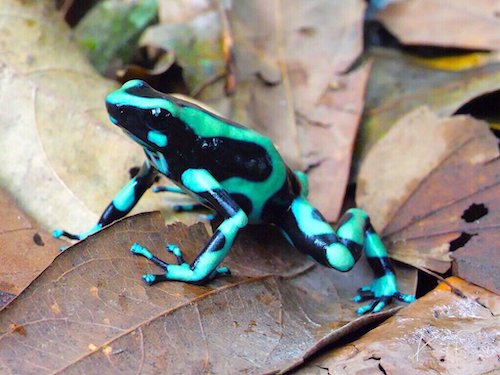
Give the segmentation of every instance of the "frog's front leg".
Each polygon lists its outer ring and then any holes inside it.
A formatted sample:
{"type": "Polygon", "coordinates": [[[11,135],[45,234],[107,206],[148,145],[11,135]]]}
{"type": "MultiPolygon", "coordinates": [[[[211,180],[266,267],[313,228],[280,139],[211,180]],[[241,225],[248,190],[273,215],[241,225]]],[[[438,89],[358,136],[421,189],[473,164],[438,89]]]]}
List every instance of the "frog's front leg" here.
{"type": "Polygon", "coordinates": [[[151,187],[157,172],[151,167],[150,163],[147,159],[143,164],[138,174],[129,181],[117,194],[104,211],[96,225],[84,233],[78,234],[74,234],[58,229],[53,230],[53,236],[57,238],[62,237],[66,237],[70,239],[81,240],[98,231],[105,226],[123,217],[132,210],[147,189],[151,187]]]}
{"type": "Polygon", "coordinates": [[[177,264],[169,264],[154,256],[146,249],[138,244],[134,244],[131,249],[132,253],[143,256],[164,269],[166,273],[157,275],[149,274],[143,275],[143,280],[150,285],[163,281],[171,280],[192,283],[203,283],[220,274],[226,274],[230,271],[226,268],[217,268],[229,251],[240,229],[247,225],[248,219],[245,213],[207,170],[203,169],[188,169],[182,175],[182,182],[184,186],[206,203],[215,209],[224,219],[192,264],[185,263],[180,250],[176,246],[168,245],[166,249],[176,254],[177,264]]]}
{"type": "Polygon", "coordinates": [[[358,290],[358,294],[353,299],[358,302],[372,298],[371,303],[358,309],[358,314],[363,314],[370,311],[379,312],[395,298],[405,302],[413,302],[414,296],[402,294],[398,290],[395,274],[384,245],[370,223],[368,215],[360,209],[355,208],[347,211],[340,220],[336,233],[317,210],[303,197],[296,197],[278,224],[288,240],[298,249],[306,253],[322,264],[344,272],[349,271],[360,257],[364,248],[369,263],[375,274],[375,279],[373,283],[358,290]]]}

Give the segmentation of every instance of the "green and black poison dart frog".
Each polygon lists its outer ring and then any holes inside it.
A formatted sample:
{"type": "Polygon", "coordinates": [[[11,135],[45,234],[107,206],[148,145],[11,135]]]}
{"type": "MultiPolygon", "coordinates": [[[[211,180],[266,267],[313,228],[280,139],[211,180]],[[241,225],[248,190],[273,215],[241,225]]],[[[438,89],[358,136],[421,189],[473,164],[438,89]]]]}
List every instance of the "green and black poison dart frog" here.
{"type": "Polygon", "coordinates": [[[359,314],[380,311],[394,298],[407,302],[413,301],[415,297],[400,293],[397,288],[396,278],[385,248],[372,226],[366,213],[360,209],[350,209],[343,215],[335,232],[319,212],[307,200],[308,187],[306,175],[287,166],[271,141],[259,133],[216,115],[196,105],[156,91],[143,81],[133,79],[106,97],[106,104],[110,120],[143,148],[147,157],[138,174],[127,183],[107,207],[95,227],[78,236],[61,230],[54,230],[54,236],[80,240],[127,214],[134,206],[146,190],[151,187],[157,174],[161,173],[171,180],[200,203],[215,211],[223,220],[192,264],[186,263],[179,248],[171,244],[167,245],[167,250],[176,256],[177,264],[169,264],[151,254],[147,249],[136,243],[132,245],[131,252],[145,257],[163,269],[164,274],[143,274],[143,280],[150,285],[169,280],[197,283],[207,282],[218,275],[230,273],[228,269],[219,265],[228,253],[239,231],[248,224],[269,223],[276,225],[291,244],[323,265],[345,272],[350,270],[360,257],[363,249],[375,274],[375,282],[359,289],[354,301],[373,300],[369,304],[358,309],[359,314]]]}

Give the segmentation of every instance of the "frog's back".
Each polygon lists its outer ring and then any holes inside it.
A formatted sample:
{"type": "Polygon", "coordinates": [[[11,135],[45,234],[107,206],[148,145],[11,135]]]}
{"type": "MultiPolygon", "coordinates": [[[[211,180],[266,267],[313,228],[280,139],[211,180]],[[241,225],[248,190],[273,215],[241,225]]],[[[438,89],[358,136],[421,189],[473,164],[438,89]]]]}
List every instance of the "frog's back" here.
{"type": "Polygon", "coordinates": [[[197,151],[191,155],[197,156],[192,159],[197,168],[207,169],[211,174],[238,203],[247,214],[251,223],[266,221],[270,221],[270,213],[275,211],[279,208],[280,204],[286,206],[300,193],[300,187],[295,176],[286,165],[281,156],[270,139],[250,129],[224,119],[199,107],[190,105],[181,108],[179,119],[190,126],[197,136],[197,151]]]}

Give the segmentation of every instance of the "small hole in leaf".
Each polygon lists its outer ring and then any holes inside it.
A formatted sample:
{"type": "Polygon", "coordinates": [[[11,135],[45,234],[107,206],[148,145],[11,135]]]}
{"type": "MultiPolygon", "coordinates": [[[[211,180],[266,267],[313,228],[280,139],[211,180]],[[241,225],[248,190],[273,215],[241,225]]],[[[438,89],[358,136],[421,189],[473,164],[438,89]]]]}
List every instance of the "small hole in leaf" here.
{"type": "Polygon", "coordinates": [[[452,252],[464,246],[473,236],[478,235],[476,234],[471,234],[464,232],[462,232],[460,236],[450,242],[450,244],[449,251],[452,252]]]}
{"type": "Polygon", "coordinates": [[[464,211],[462,216],[461,217],[465,222],[470,223],[480,219],[482,217],[488,214],[488,208],[482,203],[479,204],[473,203],[464,211]]]}
{"type": "Polygon", "coordinates": [[[33,240],[35,244],[39,246],[43,246],[45,245],[43,240],[39,233],[35,233],[33,236],[33,240]]]}

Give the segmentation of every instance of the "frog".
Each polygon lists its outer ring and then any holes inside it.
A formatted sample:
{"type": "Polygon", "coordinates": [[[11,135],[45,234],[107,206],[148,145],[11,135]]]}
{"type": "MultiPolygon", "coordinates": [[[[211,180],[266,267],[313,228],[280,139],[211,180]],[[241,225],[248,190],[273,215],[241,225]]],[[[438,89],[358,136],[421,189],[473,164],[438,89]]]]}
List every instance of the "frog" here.
{"type": "Polygon", "coordinates": [[[95,226],[80,234],[74,234],[56,228],[53,233],[56,238],[61,236],[80,241],[128,214],[160,174],[176,184],[169,187],[156,187],[155,191],[170,191],[189,195],[198,203],[185,208],[208,207],[220,223],[192,263],[186,262],[180,248],[174,244],[166,244],[166,250],[175,256],[176,263],[168,263],[152,254],[147,248],[137,243],[132,244],[130,250],[132,254],[144,257],[161,268],[163,272],[158,274],[143,274],[142,279],[148,285],[169,281],[204,284],[221,275],[230,275],[230,269],[219,266],[229,252],[240,231],[248,225],[267,223],[276,226],[291,245],[320,264],[342,272],[350,271],[364,252],[375,276],[371,284],[361,287],[353,298],[355,302],[370,301],[356,311],[359,314],[380,312],[395,299],[410,303],[415,296],[399,292],[395,272],[385,246],[372,225],[368,214],[360,208],[351,208],[344,213],[334,230],[321,213],[308,200],[309,189],[307,176],[304,172],[290,169],[271,140],[258,132],[221,116],[190,101],[157,91],[145,82],[137,79],[125,83],[118,89],[108,94],[105,102],[110,121],[143,148],[146,157],[137,174],[118,192],[102,214],[95,226]]]}

